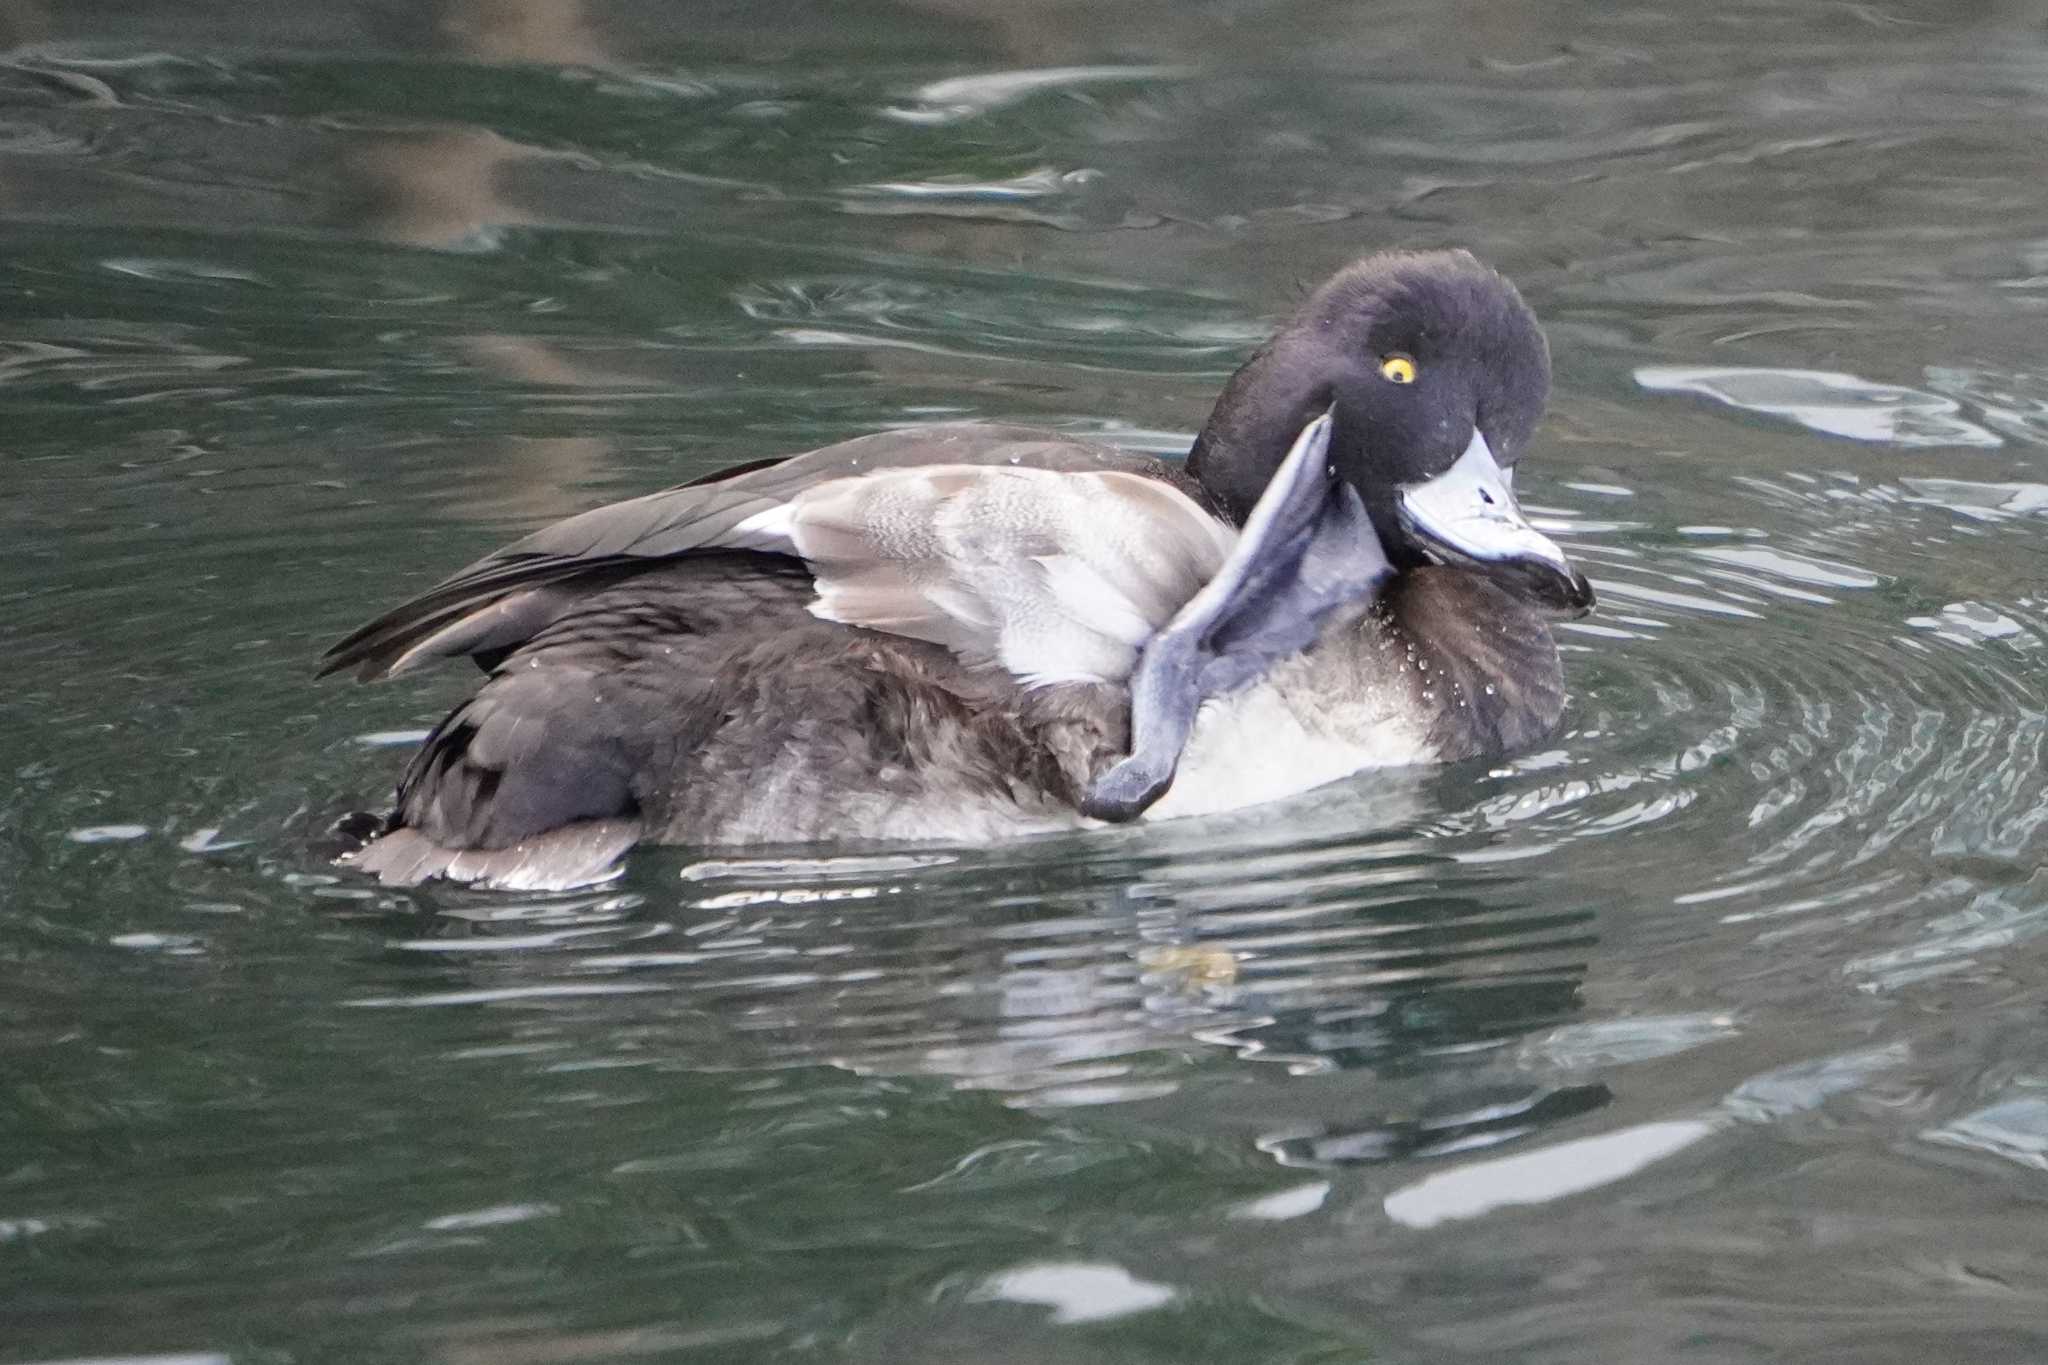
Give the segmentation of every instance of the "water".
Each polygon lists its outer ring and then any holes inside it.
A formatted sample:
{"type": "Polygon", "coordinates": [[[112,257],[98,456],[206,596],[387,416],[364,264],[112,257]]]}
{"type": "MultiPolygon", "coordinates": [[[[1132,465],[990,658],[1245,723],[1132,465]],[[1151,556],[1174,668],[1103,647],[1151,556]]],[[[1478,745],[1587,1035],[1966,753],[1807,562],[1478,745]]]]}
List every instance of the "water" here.
{"type": "Polygon", "coordinates": [[[2035,1361],[2048,1354],[2048,964],[2046,638],[2048,9],[2034,0],[1735,6],[929,3],[724,7],[463,0],[423,5],[0,2],[0,603],[0,1342],[0,1360],[133,1356],[198,1361],[2035,1361]],[[381,800],[408,740],[467,685],[455,672],[368,689],[308,679],[319,648],[406,592],[545,519],[743,460],[942,415],[1033,422],[1172,451],[1300,288],[1370,246],[1468,244],[1515,277],[1550,329],[1559,389],[1522,490],[1599,584],[1604,610],[1565,636],[1575,705],[1553,742],[1512,762],[1362,781],[1238,818],[996,847],[762,862],[657,850],[604,890],[565,898],[374,890],[328,869],[318,839],[336,813],[381,800]]]}

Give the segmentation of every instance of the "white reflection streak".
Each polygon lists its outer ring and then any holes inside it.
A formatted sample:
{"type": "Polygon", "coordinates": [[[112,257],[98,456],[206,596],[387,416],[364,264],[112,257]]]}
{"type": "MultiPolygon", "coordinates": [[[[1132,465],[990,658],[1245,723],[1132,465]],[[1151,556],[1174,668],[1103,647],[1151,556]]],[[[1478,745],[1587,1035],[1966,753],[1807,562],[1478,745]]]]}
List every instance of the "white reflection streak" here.
{"type": "Polygon", "coordinates": [[[1319,1210],[1326,1201],[1332,1187],[1327,1180],[1294,1187],[1237,1204],[1230,1209],[1227,1216],[1234,1220],[1283,1221],[1301,1217],[1319,1210]]]}
{"type": "Polygon", "coordinates": [[[1650,391],[1694,393],[1745,411],[1786,418],[1813,431],[1860,441],[1908,446],[1963,446],[1993,448],[2004,445],[2003,439],[1983,427],[1955,416],[1961,405],[1955,400],[1921,390],[1875,383],[1847,373],[1761,367],[1721,366],[1644,366],[1633,372],[1637,384],[1650,391]]]}
{"type": "Polygon", "coordinates": [[[891,106],[884,111],[888,117],[913,125],[942,125],[967,119],[1046,90],[1093,83],[1177,78],[1192,74],[1189,68],[1158,65],[1103,65],[1020,69],[950,78],[927,84],[914,92],[918,107],[891,106]]]}
{"type": "Polygon", "coordinates": [[[1512,1207],[1547,1203],[1617,1182],[1737,1124],[1769,1122],[1813,1109],[1833,1096],[1859,1087],[1881,1073],[1908,1062],[1911,1052],[1902,1042],[1795,1063],[1753,1076],[1727,1095],[1714,1110],[1696,1117],[1652,1122],[1464,1166],[1425,1178],[1389,1193],[1382,1205],[1391,1221],[1419,1230],[1512,1207]]]}
{"type": "Polygon", "coordinates": [[[1121,1266],[1105,1263],[1060,1262],[1025,1265],[993,1274],[970,1296],[974,1300],[1041,1304],[1054,1308],[1053,1323],[1062,1325],[1103,1321],[1160,1307],[1178,1296],[1173,1287],[1137,1279],[1121,1266]]]}
{"type": "Polygon", "coordinates": [[[2048,1171],[2048,1096],[2026,1095],[2001,1101],[1919,1135],[1926,1142],[1975,1150],[2006,1159],[2037,1171],[2048,1171]]]}
{"type": "Polygon", "coordinates": [[[1539,1150],[1476,1163],[1427,1177],[1387,1195],[1382,1206],[1391,1220],[1408,1228],[1426,1229],[1448,1221],[1474,1218],[1504,1207],[1546,1203],[1621,1180],[1701,1140],[1725,1126],[1726,1120],[1693,1119],[1656,1122],[1556,1144],[1539,1150]]]}
{"type": "Polygon", "coordinates": [[[659,985],[624,983],[593,983],[589,984],[559,984],[430,993],[413,996],[372,997],[341,1002],[346,1008],[405,1008],[507,1003],[511,1001],[655,993],[668,988],[659,985]]]}

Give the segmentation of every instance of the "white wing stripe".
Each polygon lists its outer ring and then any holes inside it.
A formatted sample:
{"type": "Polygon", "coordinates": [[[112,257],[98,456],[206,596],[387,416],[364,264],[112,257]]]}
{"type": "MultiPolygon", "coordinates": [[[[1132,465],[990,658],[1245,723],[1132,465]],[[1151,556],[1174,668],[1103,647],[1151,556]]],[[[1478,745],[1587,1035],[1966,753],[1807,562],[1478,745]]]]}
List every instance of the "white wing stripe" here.
{"type": "Polygon", "coordinates": [[[750,516],[735,524],[719,542],[721,546],[782,553],[795,553],[794,503],[783,503],[750,516]]]}

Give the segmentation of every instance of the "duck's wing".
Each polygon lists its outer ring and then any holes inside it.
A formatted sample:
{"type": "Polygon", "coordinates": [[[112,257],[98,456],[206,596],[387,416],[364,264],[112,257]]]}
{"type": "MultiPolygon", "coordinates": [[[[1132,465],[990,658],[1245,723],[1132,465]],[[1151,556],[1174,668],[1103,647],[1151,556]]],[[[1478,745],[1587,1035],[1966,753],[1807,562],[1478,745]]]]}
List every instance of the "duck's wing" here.
{"type": "MultiPolygon", "coordinates": [[[[353,668],[365,680],[394,675],[435,659],[470,656],[488,665],[534,636],[586,594],[661,563],[698,552],[743,550],[802,556],[777,522],[793,499],[822,484],[922,472],[933,466],[1062,474],[1143,473],[1145,481],[1187,485],[1184,475],[1154,460],[1025,428],[956,424],[882,433],[588,511],[556,523],[487,556],[344,638],[324,654],[320,674],[353,668]]],[[[856,576],[849,563],[839,571],[849,586],[856,576]]],[[[843,536],[833,548],[851,550],[843,536]]]]}
{"type": "Polygon", "coordinates": [[[1141,474],[1117,470],[1058,472],[1025,467],[944,465],[834,480],[807,489],[775,512],[747,523],[755,534],[776,537],[812,568],[817,596],[810,612],[820,618],[941,644],[971,667],[999,667],[1029,687],[1062,682],[1122,682],[1130,673],[1141,647],[1216,574],[1237,536],[1175,488],[1141,474]]]}

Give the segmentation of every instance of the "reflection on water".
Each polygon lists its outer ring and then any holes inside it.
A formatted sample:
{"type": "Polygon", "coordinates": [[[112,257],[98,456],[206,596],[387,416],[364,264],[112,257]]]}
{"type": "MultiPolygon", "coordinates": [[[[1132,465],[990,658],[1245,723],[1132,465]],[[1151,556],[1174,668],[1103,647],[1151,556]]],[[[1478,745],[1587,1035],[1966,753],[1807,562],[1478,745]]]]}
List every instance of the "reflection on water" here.
{"type": "Polygon", "coordinates": [[[1906,446],[1998,446],[2004,444],[1993,432],[1954,416],[1961,406],[1956,400],[1923,391],[1872,384],[1853,375],[1805,370],[1650,366],[1637,369],[1635,380],[1648,391],[1696,393],[1744,410],[1788,418],[1813,431],[1858,440],[1906,446]]]}
{"type": "Polygon", "coordinates": [[[581,1361],[809,1356],[856,1361],[2019,1360],[2043,1355],[2041,1242],[2048,728],[2041,524],[2048,497],[2040,181],[2048,17],[2034,0],[1669,11],[1558,0],[1529,5],[880,0],[795,9],[459,0],[411,6],[0,1],[0,458],[5,460],[0,842],[0,1342],[8,1359],[581,1361]],[[1178,454],[1224,377],[1313,279],[1379,244],[1470,245],[1516,277],[1551,332],[1558,393],[1521,489],[1533,514],[1595,577],[1603,610],[1564,629],[1573,710],[1538,752],[1443,772],[1376,777],[1234,817],[973,849],[653,851],[602,891],[557,898],[369,888],[325,865],[321,832],[378,793],[463,680],[314,688],[307,661],[363,615],[541,521],[741,461],[939,417],[1024,421],[1178,454]]]}
{"type": "MultiPolygon", "coordinates": [[[[1193,839],[1173,858],[1149,840],[1135,863],[1092,840],[1068,840],[1049,876],[1045,849],[1026,844],[1015,859],[945,854],[701,863],[682,868],[686,897],[621,891],[541,900],[463,897],[425,923],[432,935],[392,944],[449,964],[426,992],[356,1001],[375,1008],[473,1004],[559,992],[660,991],[723,1025],[703,1046],[731,1067],[843,1066],[863,1074],[925,1074],[1001,1095],[1012,1106],[1090,1105],[1169,1095],[1179,1088],[1187,1050],[1217,1048],[1297,1074],[1356,1067],[1396,1073],[1435,1057],[1484,1050],[1571,1016],[1593,938],[1590,911],[1518,905],[1498,873],[1462,869],[1420,844],[1296,843],[1300,827],[1263,855],[1255,832],[1224,861],[1202,855],[1193,839]],[[477,979],[452,986],[448,973],[466,962],[477,979]]],[[[333,893],[384,904],[390,898],[338,883],[333,893]]]]}

